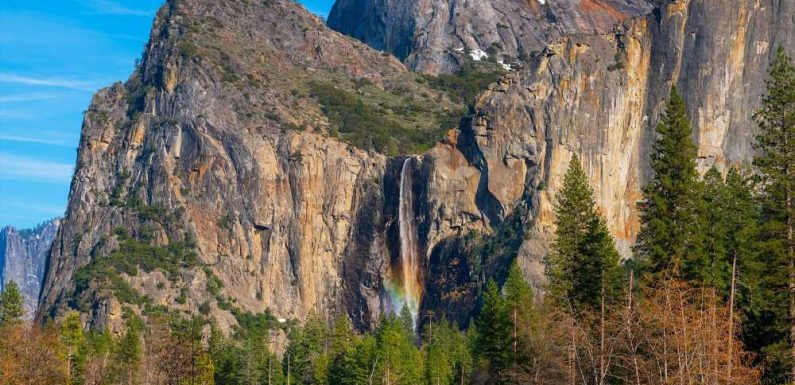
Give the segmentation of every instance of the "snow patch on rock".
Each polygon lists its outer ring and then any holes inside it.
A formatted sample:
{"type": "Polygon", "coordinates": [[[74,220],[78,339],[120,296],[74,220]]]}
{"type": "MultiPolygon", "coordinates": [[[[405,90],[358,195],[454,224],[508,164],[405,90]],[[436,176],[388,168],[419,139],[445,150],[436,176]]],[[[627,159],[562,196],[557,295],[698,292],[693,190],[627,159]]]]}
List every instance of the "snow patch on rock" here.
{"type": "Polygon", "coordinates": [[[497,62],[507,71],[511,71],[513,70],[513,66],[504,62],[504,59],[500,58],[497,62]]]}
{"type": "Polygon", "coordinates": [[[478,61],[480,61],[484,59],[486,59],[490,56],[484,51],[479,49],[474,49],[469,53],[473,60],[478,61]]]}

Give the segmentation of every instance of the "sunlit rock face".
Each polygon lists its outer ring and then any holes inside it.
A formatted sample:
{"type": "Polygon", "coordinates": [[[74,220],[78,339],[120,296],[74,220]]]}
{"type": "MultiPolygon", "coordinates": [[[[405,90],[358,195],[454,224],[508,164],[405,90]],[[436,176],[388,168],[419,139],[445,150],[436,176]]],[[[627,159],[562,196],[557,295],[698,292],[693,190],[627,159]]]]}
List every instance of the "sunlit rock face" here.
{"type": "Polygon", "coordinates": [[[126,84],[116,84],[97,93],[86,115],[67,215],[53,245],[38,313],[42,319],[81,304],[87,321],[117,329],[123,322],[124,307],[141,310],[96,284],[78,294],[74,272],[120,247],[114,228],[123,227],[161,247],[193,237],[199,262],[172,281],[159,270],[121,276],[152,303],[188,313],[207,302],[212,316],[226,329],[235,322],[226,305],[253,312],[272,311],[277,318],[304,320],[310,314],[348,315],[359,329],[371,328],[381,315],[409,301],[419,323],[431,312],[466,323],[476,308],[479,289],[488,278],[500,279],[515,256],[536,289],[544,286],[543,262],[554,232],[553,204],[572,155],[579,154],[620,252],[627,258],[639,228],[636,204],[649,175],[648,158],[655,128],[672,86],[677,85],[687,101],[702,170],[714,165],[724,169],[752,158],[755,127],[752,116],[763,93],[766,68],[778,45],[795,52],[792,2],[737,0],[647,1],[633,0],[529,1],[339,0],[328,20],[330,27],[364,41],[376,49],[334,31],[292,1],[243,1],[231,8],[206,0],[171,1],[159,12],[142,64],[126,84]],[[426,97],[436,104],[450,103],[440,92],[425,85],[408,68],[431,74],[451,73],[473,59],[501,61],[511,70],[478,96],[470,115],[425,153],[395,158],[351,146],[328,132],[328,117],[305,89],[309,81],[330,79],[341,86],[355,81],[426,97]],[[141,214],[141,205],[168,209],[169,226],[141,214]],[[470,258],[485,243],[495,255],[485,265],[470,258]],[[218,294],[206,289],[215,278],[224,283],[218,294]]]}
{"type": "Polygon", "coordinates": [[[198,260],[177,277],[170,279],[159,270],[122,274],[122,279],[154,306],[162,305],[189,314],[205,302],[210,304],[210,314],[226,329],[235,322],[229,307],[257,313],[269,310],[278,318],[303,320],[312,313],[334,317],[347,313],[359,328],[369,327],[381,312],[382,279],[390,265],[384,234],[382,179],[388,158],[382,154],[353,147],[327,134],[328,121],[315,100],[305,94],[311,81],[364,82],[370,86],[441,99],[439,92],[414,83],[414,76],[399,61],[328,29],[321,20],[292,1],[243,1],[233,8],[213,1],[170,1],[159,11],[142,63],[126,84],[117,84],[97,92],[86,114],[67,214],[54,244],[39,312],[40,319],[59,316],[72,307],[81,309],[88,323],[120,330],[125,306],[140,314],[144,305],[125,303],[99,279],[87,283],[85,288],[77,288],[76,271],[119,250],[118,227],[158,248],[193,239],[198,260]],[[207,288],[214,276],[224,285],[216,294],[207,288]]]}
{"type": "Polygon", "coordinates": [[[10,226],[3,228],[0,232],[0,290],[4,289],[9,282],[14,281],[19,287],[24,299],[24,305],[27,313],[25,318],[31,318],[37,306],[39,294],[44,276],[44,272],[50,248],[60,225],[60,219],[53,219],[39,225],[32,229],[19,230],[10,226]]]}
{"type": "MultiPolygon", "coordinates": [[[[722,169],[751,160],[755,127],[752,116],[764,91],[765,73],[777,46],[794,52],[795,38],[792,23],[795,3],[768,1],[575,1],[519,2],[495,0],[483,1],[452,1],[340,0],[327,22],[331,27],[402,57],[407,65],[419,71],[433,74],[454,72],[470,57],[456,48],[464,47],[467,51],[492,49],[492,56],[518,58],[521,50],[530,56],[477,100],[475,117],[462,130],[480,159],[468,159],[469,175],[476,175],[469,193],[456,195],[455,201],[443,206],[451,218],[469,218],[472,225],[489,227],[483,206],[473,212],[473,201],[461,198],[475,194],[477,185],[498,205],[488,210],[507,214],[519,202],[530,203],[533,226],[519,253],[524,270],[536,285],[543,281],[542,262],[554,230],[553,202],[572,154],[581,155],[599,204],[623,256],[628,257],[639,227],[636,205],[649,174],[648,159],[654,130],[672,86],[677,86],[686,100],[699,150],[698,168],[703,171],[714,165],[722,169]]],[[[437,163],[441,147],[427,155],[437,163]]],[[[450,168],[439,163],[439,169],[451,174],[450,168]]]]}

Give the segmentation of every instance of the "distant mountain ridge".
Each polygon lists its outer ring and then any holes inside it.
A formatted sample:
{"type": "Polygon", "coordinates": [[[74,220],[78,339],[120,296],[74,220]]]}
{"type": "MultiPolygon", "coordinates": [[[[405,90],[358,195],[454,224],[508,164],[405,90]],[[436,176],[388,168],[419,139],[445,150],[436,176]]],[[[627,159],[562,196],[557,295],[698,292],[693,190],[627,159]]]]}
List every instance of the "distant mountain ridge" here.
{"type": "Polygon", "coordinates": [[[0,230],[0,289],[4,288],[12,280],[18,284],[23,295],[28,316],[32,316],[38,304],[38,297],[43,280],[47,257],[53,241],[60,226],[60,217],[45,222],[31,229],[24,229],[18,230],[10,225],[0,230]]]}

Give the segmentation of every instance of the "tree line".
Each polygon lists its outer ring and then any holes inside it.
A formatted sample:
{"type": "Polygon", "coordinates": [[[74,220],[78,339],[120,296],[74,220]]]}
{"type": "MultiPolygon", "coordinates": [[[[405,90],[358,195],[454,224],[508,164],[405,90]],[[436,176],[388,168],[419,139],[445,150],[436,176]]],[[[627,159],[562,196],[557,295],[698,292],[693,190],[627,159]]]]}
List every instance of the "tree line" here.
{"type": "Polygon", "coordinates": [[[795,259],[793,192],[795,181],[795,68],[790,58],[780,49],[771,67],[768,90],[755,117],[760,129],[753,163],[720,171],[714,167],[701,176],[696,168],[697,152],[684,100],[674,87],[659,126],[651,157],[652,178],[643,190],[643,199],[639,204],[641,228],[632,260],[621,260],[578,157],[574,156],[555,200],[556,234],[546,263],[548,282],[543,293],[534,293],[515,261],[502,285],[492,280],[483,287],[478,316],[465,328],[430,314],[417,332],[408,311],[384,315],[372,332],[357,334],[346,316],[331,320],[312,315],[303,325],[282,326],[272,315],[236,314],[238,323],[227,336],[213,321],[198,317],[188,318],[168,312],[142,320],[133,314],[126,314],[126,332],[85,331],[78,312],[70,312],[59,322],[33,326],[20,320],[24,312],[18,287],[11,281],[0,296],[0,384],[279,384],[347,385],[456,384],[644,385],[649,384],[787,384],[795,377],[795,259]],[[283,333],[288,334],[283,354],[277,356],[274,347],[283,333]]]}

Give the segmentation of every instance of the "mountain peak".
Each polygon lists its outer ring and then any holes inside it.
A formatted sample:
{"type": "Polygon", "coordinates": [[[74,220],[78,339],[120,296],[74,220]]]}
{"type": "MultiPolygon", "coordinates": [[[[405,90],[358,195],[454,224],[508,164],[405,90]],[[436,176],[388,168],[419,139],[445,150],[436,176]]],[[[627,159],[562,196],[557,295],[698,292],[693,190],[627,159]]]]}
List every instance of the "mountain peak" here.
{"type": "Polygon", "coordinates": [[[11,226],[4,227],[0,233],[0,291],[8,282],[13,281],[17,283],[24,298],[27,315],[31,317],[37,306],[39,293],[44,277],[44,271],[51,244],[61,223],[60,217],[42,223],[31,229],[17,229],[11,226]]]}

